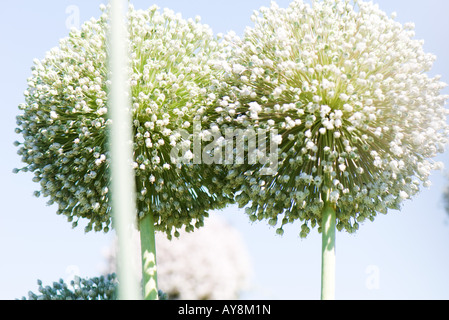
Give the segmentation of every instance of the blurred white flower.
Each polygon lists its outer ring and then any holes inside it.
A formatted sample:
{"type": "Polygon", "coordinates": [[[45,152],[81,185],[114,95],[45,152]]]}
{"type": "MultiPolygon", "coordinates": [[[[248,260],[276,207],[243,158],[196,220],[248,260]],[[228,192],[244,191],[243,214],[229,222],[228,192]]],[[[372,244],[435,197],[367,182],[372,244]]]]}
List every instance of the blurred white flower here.
{"type": "MultiPolygon", "coordinates": [[[[242,236],[237,230],[222,219],[217,217],[210,217],[204,227],[191,233],[181,232],[179,238],[170,241],[163,234],[156,233],[157,270],[158,274],[158,287],[172,299],[193,300],[221,300],[238,299],[243,292],[250,288],[252,275],[251,261],[242,236]]],[[[107,264],[104,274],[109,274],[116,271],[115,261],[116,247],[115,242],[105,253],[107,264]]],[[[140,253],[136,252],[136,265],[140,267],[140,253]]],[[[137,231],[135,235],[135,243],[140,243],[137,231]]],[[[140,271],[136,269],[136,274],[140,275],[140,271]]]]}

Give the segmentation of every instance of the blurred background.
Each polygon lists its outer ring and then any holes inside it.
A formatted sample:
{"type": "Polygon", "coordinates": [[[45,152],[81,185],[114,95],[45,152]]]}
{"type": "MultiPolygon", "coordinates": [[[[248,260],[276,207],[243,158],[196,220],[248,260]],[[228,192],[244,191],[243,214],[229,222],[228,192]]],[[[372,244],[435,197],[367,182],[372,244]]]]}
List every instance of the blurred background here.
{"type": "MultiPolygon", "coordinates": [[[[45,286],[61,278],[68,281],[75,275],[86,277],[98,276],[108,268],[110,251],[114,238],[113,233],[84,233],[83,224],[74,230],[64,217],[57,216],[55,206],[46,206],[46,200],[32,196],[39,185],[31,181],[32,173],[13,174],[12,169],[23,166],[12,142],[22,139],[15,132],[15,118],[19,111],[17,106],[24,101],[23,95],[33,58],[43,59],[46,51],[57,45],[60,38],[67,36],[71,27],[77,27],[84,21],[100,15],[99,5],[106,2],[95,0],[18,0],[0,2],[0,92],[2,113],[0,117],[0,299],[6,300],[20,298],[37,289],[36,279],[41,279],[45,286]]],[[[337,233],[337,299],[449,299],[449,216],[445,209],[444,193],[449,181],[445,170],[432,175],[432,187],[406,203],[401,211],[391,211],[388,215],[380,216],[373,222],[364,223],[355,235],[337,233]]],[[[246,286],[241,288],[238,299],[320,299],[321,238],[314,229],[306,240],[299,239],[300,223],[285,227],[285,234],[281,238],[266,222],[250,223],[243,210],[232,206],[224,210],[211,212],[211,216],[218,218],[239,239],[228,244],[227,248],[234,246],[238,255],[244,256],[246,286]]],[[[425,40],[425,50],[438,56],[431,75],[442,74],[442,81],[449,82],[449,42],[447,38],[449,4],[448,0],[375,0],[386,13],[398,12],[397,20],[403,23],[414,22],[416,26],[416,37],[425,40]]],[[[270,0],[190,0],[133,0],[134,7],[144,9],[154,4],[182,13],[184,18],[202,16],[202,22],[211,26],[215,33],[225,33],[232,30],[241,36],[246,25],[252,25],[250,18],[252,12],[262,6],[269,6],[270,0]]],[[[187,268],[196,268],[192,257],[186,256],[185,250],[178,250],[174,257],[187,268]]],[[[449,166],[449,156],[446,152],[437,159],[449,166]]],[[[217,233],[209,232],[207,236],[216,241],[226,242],[226,238],[219,240],[217,233]]],[[[288,6],[289,0],[278,0],[280,7],[288,6]]],[[[228,270],[237,266],[216,262],[228,270]]]]}

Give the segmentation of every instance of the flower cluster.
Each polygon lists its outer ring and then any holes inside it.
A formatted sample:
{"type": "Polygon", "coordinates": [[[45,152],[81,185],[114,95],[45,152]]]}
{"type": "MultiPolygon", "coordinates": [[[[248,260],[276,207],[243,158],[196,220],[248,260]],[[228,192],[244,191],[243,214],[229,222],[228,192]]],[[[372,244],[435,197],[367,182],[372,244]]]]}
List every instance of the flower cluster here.
{"type": "MultiPolygon", "coordinates": [[[[193,116],[201,115],[201,109],[213,103],[215,98],[213,93],[220,84],[220,73],[210,67],[210,61],[219,53],[219,42],[208,26],[200,23],[200,18],[186,20],[166,8],[162,12],[155,5],[147,10],[136,10],[130,5],[128,16],[129,21],[131,62],[130,78],[134,140],[134,164],[136,179],[138,216],[143,217],[151,208],[158,229],[166,232],[170,236],[184,226],[188,232],[203,225],[208,210],[224,207],[232,199],[223,193],[220,184],[224,179],[217,168],[188,165],[186,161],[173,162],[170,156],[173,147],[190,142],[176,130],[181,129],[192,133],[193,116]]],[[[18,107],[24,112],[17,117],[17,132],[23,135],[25,141],[16,143],[20,147],[18,152],[26,166],[18,171],[29,171],[34,173],[34,181],[40,183],[40,190],[34,194],[50,198],[49,203],[59,205],[58,214],[65,215],[76,227],[80,218],[89,219],[86,231],[107,231],[111,228],[109,178],[108,173],[110,157],[107,146],[108,129],[111,125],[108,116],[108,87],[107,56],[108,8],[103,6],[103,13],[99,19],[92,18],[78,30],[73,29],[67,38],[61,40],[59,46],[49,51],[43,60],[35,60],[25,97],[27,101],[18,107]]],[[[178,157],[185,161],[192,153],[186,152],[178,157]]]]}
{"type": "MultiPolygon", "coordinates": [[[[118,281],[115,273],[104,276],[89,278],[83,278],[77,277],[68,284],[62,279],[57,282],[53,282],[53,286],[43,286],[42,280],[38,280],[38,294],[31,291],[28,294],[28,298],[23,296],[21,300],[116,300],[118,296],[118,281]]],[[[167,300],[167,295],[161,291],[159,291],[159,300],[167,300]]]]}
{"type": "MultiPolygon", "coordinates": [[[[28,300],[115,300],[117,296],[117,281],[115,273],[110,275],[84,279],[77,277],[68,284],[61,278],[58,282],[53,282],[53,286],[44,286],[41,280],[37,281],[39,294],[34,293],[30,291],[28,294],[28,300]]],[[[26,301],[26,296],[21,299],[26,301]]]]}
{"type": "MultiPolygon", "coordinates": [[[[251,271],[251,263],[244,243],[238,231],[228,224],[217,217],[211,217],[204,227],[192,233],[182,232],[178,239],[169,240],[160,233],[156,233],[156,241],[158,286],[168,295],[169,299],[196,300],[238,299],[240,294],[249,286],[251,271]]],[[[107,260],[107,266],[105,272],[107,274],[116,272],[115,244],[105,253],[107,260]]],[[[135,242],[139,244],[139,236],[135,233],[135,242]]],[[[140,267],[140,261],[136,261],[135,265],[140,267]]],[[[139,255],[137,251],[134,256],[138,259],[139,255]]],[[[138,269],[135,274],[140,274],[138,269]]]]}
{"type": "Polygon", "coordinates": [[[432,159],[444,149],[449,131],[446,122],[447,111],[444,106],[448,97],[440,94],[446,84],[441,82],[439,76],[433,78],[428,75],[436,56],[423,52],[423,41],[415,39],[413,23],[401,24],[370,2],[337,0],[313,1],[312,5],[296,0],[287,8],[280,8],[275,2],[254,12],[252,19],[256,26],[246,29],[242,38],[231,33],[225,36],[223,59],[215,61],[215,66],[226,73],[227,88],[220,96],[219,107],[213,110],[219,114],[212,120],[222,128],[230,127],[275,130],[279,133],[279,170],[271,176],[260,175],[261,165],[236,165],[228,173],[229,184],[239,193],[236,199],[246,210],[252,220],[268,220],[270,225],[281,225],[276,232],[283,234],[283,225],[299,220],[303,222],[300,235],[306,237],[312,226],[320,229],[322,209],[326,201],[334,203],[337,208],[337,229],[352,232],[357,230],[360,222],[374,219],[378,213],[387,213],[388,209],[399,209],[403,201],[412,197],[424,186],[430,186],[429,174],[442,165],[432,159]]]}

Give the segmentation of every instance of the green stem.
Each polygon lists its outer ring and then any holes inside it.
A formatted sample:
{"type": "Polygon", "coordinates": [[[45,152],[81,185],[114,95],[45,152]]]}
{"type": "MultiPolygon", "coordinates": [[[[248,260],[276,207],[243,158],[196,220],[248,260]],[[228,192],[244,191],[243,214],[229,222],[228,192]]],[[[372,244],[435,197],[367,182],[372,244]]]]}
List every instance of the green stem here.
{"type": "Polygon", "coordinates": [[[143,296],[145,300],[158,300],[157,270],[156,257],[156,248],[155,237],[154,220],[153,215],[150,211],[140,222],[141,258],[142,256],[142,278],[143,296]]]}
{"type": "Polygon", "coordinates": [[[110,29],[108,33],[108,68],[111,72],[108,96],[108,117],[113,121],[108,136],[110,141],[111,163],[111,176],[112,208],[113,221],[117,234],[118,243],[117,256],[117,269],[119,285],[118,290],[118,299],[123,300],[141,300],[141,292],[133,263],[134,247],[138,246],[132,242],[132,231],[136,223],[135,182],[134,172],[131,165],[133,157],[133,149],[129,141],[132,141],[132,135],[130,106],[128,76],[126,71],[129,63],[127,45],[128,34],[127,29],[128,23],[123,10],[125,5],[122,0],[111,0],[110,21],[110,29]]]}
{"type": "Polygon", "coordinates": [[[335,300],[335,253],[336,219],[336,209],[335,205],[326,201],[323,211],[322,218],[322,259],[321,282],[321,300],[335,300]]]}

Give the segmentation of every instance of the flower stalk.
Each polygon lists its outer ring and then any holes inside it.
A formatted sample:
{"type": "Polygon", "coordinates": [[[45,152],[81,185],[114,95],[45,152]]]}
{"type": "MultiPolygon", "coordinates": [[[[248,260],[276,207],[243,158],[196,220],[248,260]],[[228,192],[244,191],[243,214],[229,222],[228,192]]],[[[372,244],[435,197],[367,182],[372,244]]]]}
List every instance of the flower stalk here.
{"type": "Polygon", "coordinates": [[[141,250],[142,263],[143,297],[146,300],[158,300],[157,268],[156,259],[156,247],[155,236],[154,219],[153,215],[150,211],[144,218],[140,220],[139,226],[140,228],[141,250]]]}
{"type": "Polygon", "coordinates": [[[321,278],[321,300],[335,300],[335,272],[336,250],[336,206],[327,200],[323,210],[322,219],[322,255],[321,278]]]}
{"type": "Polygon", "coordinates": [[[119,286],[119,300],[135,300],[141,298],[138,281],[134,273],[133,261],[134,245],[131,236],[132,229],[135,224],[136,200],[134,184],[135,178],[132,166],[133,159],[131,122],[130,103],[128,96],[129,89],[126,71],[129,60],[126,45],[126,22],[123,9],[127,1],[119,0],[110,0],[111,8],[109,42],[110,49],[109,56],[109,67],[111,83],[109,95],[110,103],[110,109],[109,116],[112,121],[112,125],[109,134],[109,140],[111,156],[111,174],[113,199],[112,204],[112,211],[119,244],[117,255],[119,286]]]}

